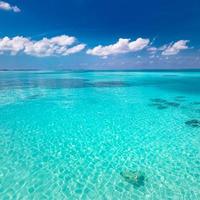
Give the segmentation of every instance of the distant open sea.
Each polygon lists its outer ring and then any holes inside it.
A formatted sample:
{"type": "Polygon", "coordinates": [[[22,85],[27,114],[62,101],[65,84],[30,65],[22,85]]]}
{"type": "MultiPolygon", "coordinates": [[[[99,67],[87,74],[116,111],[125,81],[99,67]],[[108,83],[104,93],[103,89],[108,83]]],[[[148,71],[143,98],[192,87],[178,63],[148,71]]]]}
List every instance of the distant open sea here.
{"type": "Polygon", "coordinates": [[[97,200],[149,200],[200,200],[200,72],[180,71],[147,72],[125,71],[85,71],[80,72],[54,71],[0,71],[0,199],[5,200],[9,199],[14,200],[41,200],[45,199],[68,200],[86,199],[97,200]]]}

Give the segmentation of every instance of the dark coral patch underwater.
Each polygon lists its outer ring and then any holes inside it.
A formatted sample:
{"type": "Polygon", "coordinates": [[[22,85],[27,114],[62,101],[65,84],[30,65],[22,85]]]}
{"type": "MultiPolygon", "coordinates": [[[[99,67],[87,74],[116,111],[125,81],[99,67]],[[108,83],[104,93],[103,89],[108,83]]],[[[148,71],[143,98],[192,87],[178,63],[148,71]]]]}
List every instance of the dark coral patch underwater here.
{"type": "Polygon", "coordinates": [[[152,103],[148,105],[153,106],[160,110],[165,109],[171,107],[179,107],[180,105],[180,103],[169,101],[168,101],[164,99],[158,98],[153,98],[155,99],[151,99],[151,101],[152,103]]]}
{"type": "Polygon", "coordinates": [[[137,171],[125,170],[127,171],[122,171],[120,174],[126,182],[130,183],[131,184],[136,187],[144,186],[145,181],[145,177],[144,173],[140,172],[141,171],[137,171]]]}
{"type": "Polygon", "coordinates": [[[200,105],[200,102],[193,102],[194,105],[200,105]]]}
{"type": "Polygon", "coordinates": [[[180,104],[175,102],[166,102],[165,104],[169,106],[178,107],[180,106],[180,104]]]}
{"type": "Polygon", "coordinates": [[[33,99],[37,99],[42,97],[42,95],[37,94],[29,96],[26,98],[32,100],[33,99]]]}
{"type": "Polygon", "coordinates": [[[185,122],[186,125],[196,128],[196,127],[200,128],[200,120],[196,119],[191,119],[193,120],[189,120],[185,122]]]}
{"type": "Polygon", "coordinates": [[[181,102],[186,101],[186,97],[184,96],[177,96],[173,99],[176,101],[181,102]]]}
{"type": "Polygon", "coordinates": [[[159,98],[155,98],[150,100],[153,102],[159,103],[163,103],[168,102],[164,99],[159,98]]]}

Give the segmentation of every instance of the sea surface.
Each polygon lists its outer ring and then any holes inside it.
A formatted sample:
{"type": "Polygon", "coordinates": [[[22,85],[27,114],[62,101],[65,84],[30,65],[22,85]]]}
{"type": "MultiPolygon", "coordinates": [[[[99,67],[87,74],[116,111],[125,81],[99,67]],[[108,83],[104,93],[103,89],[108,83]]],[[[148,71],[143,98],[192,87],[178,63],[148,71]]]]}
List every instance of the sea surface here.
{"type": "Polygon", "coordinates": [[[83,200],[87,199],[96,200],[141,200],[145,199],[156,200],[200,200],[200,72],[160,72],[108,71],[95,72],[33,71],[16,72],[0,72],[0,200],[7,200],[41,200],[45,199],[60,200],[83,200]]]}

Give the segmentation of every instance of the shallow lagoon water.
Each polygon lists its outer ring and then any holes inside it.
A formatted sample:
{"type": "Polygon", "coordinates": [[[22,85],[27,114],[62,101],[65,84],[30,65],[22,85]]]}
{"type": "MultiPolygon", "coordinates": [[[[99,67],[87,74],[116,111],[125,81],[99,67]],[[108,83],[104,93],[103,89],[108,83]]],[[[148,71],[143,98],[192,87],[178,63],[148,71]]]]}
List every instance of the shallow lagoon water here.
{"type": "Polygon", "coordinates": [[[194,126],[190,122],[197,122],[200,118],[200,72],[68,72],[0,72],[0,199],[96,199],[125,199],[129,200],[136,199],[178,199],[193,200],[200,199],[200,127],[194,126]],[[126,172],[142,173],[142,184],[131,184],[132,181],[126,181],[126,172]]]}

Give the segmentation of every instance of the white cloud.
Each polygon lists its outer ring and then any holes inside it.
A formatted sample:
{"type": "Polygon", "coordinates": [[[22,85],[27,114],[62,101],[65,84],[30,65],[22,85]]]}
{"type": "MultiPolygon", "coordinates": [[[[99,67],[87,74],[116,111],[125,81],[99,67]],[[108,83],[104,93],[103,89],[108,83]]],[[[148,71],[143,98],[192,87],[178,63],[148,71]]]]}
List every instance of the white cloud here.
{"type": "Polygon", "coordinates": [[[161,52],[161,55],[170,56],[170,55],[174,55],[178,54],[181,50],[184,50],[190,48],[187,45],[187,43],[190,41],[188,40],[178,40],[180,41],[169,43],[171,44],[167,45],[166,44],[160,47],[157,47],[151,46],[146,50],[148,51],[152,54],[157,54],[155,53],[161,52]]]}
{"type": "Polygon", "coordinates": [[[29,39],[19,36],[17,36],[12,38],[6,37],[2,38],[2,40],[0,37],[0,52],[3,53],[5,52],[9,52],[13,55],[17,54],[18,52],[23,50],[25,46],[25,45],[29,43],[29,39]]]}
{"type": "Polygon", "coordinates": [[[0,53],[4,53],[6,52],[11,54],[12,55],[16,55],[17,53],[24,52],[25,54],[39,57],[54,56],[59,55],[64,56],[76,53],[84,49],[85,48],[85,44],[80,44],[76,45],[76,38],[74,37],[69,36],[65,35],[64,35],[53,37],[49,39],[48,38],[44,38],[38,41],[35,41],[25,37],[19,36],[18,36],[11,38],[8,37],[0,38],[0,53]]]}
{"type": "Polygon", "coordinates": [[[92,49],[87,50],[87,54],[98,56],[105,58],[110,55],[114,55],[126,53],[130,52],[134,52],[139,51],[143,49],[149,45],[150,41],[151,40],[147,39],[139,38],[134,41],[131,42],[130,39],[124,39],[120,38],[117,43],[106,46],[102,46],[102,45],[97,46],[92,49]]]}
{"type": "Polygon", "coordinates": [[[59,36],[57,36],[50,39],[51,42],[54,43],[55,43],[61,46],[70,45],[71,45],[75,42],[76,38],[71,36],[63,35],[59,36]]]}
{"type": "Polygon", "coordinates": [[[21,12],[21,11],[17,6],[13,6],[6,2],[2,1],[0,1],[0,8],[1,10],[10,11],[17,12],[21,12]]]}
{"type": "Polygon", "coordinates": [[[86,45],[84,44],[81,44],[74,46],[68,49],[67,48],[63,55],[68,55],[79,52],[84,49],[86,45]]]}
{"type": "Polygon", "coordinates": [[[172,43],[168,46],[162,51],[162,55],[167,55],[167,56],[171,55],[175,55],[177,54],[182,50],[184,50],[189,48],[187,45],[187,43],[190,41],[186,40],[180,40],[174,43],[172,43]]]}

